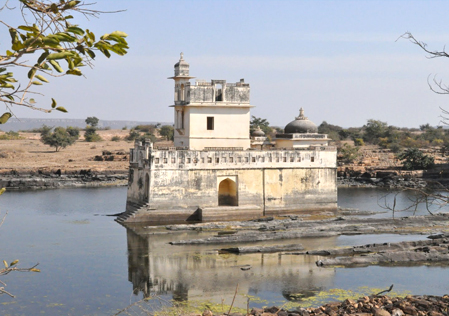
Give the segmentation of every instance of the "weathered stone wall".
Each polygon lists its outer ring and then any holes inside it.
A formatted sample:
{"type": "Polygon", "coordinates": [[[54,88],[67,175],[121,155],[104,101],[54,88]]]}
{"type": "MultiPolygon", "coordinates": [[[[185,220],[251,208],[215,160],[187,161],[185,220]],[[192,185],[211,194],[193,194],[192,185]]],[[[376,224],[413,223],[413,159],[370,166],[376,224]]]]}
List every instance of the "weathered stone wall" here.
{"type": "Polygon", "coordinates": [[[128,202],[146,204],[147,209],[155,215],[166,209],[168,216],[172,211],[174,217],[178,216],[176,211],[181,212],[185,218],[192,216],[199,209],[219,207],[220,183],[228,179],[235,183],[237,205],[227,205],[226,207],[251,207],[256,213],[259,208],[261,215],[292,213],[296,211],[317,210],[335,210],[337,206],[336,173],[336,150],[332,147],[324,147],[312,149],[259,151],[255,150],[230,151],[157,150],[144,146],[136,145],[131,154],[130,179],[128,193],[128,202]]]}

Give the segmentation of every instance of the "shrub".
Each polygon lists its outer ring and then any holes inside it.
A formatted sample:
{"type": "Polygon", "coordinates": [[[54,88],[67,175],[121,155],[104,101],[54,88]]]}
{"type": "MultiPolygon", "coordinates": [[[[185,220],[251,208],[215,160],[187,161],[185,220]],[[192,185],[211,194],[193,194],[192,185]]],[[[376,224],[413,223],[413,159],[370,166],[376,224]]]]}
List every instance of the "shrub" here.
{"type": "Polygon", "coordinates": [[[62,148],[65,148],[75,143],[79,136],[78,135],[74,136],[69,133],[66,128],[60,127],[56,127],[53,132],[47,131],[43,133],[41,133],[41,142],[51,147],[55,147],[55,150],[58,151],[62,148]]]}
{"type": "Polygon", "coordinates": [[[339,147],[339,158],[346,163],[351,163],[358,158],[360,154],[359,151],[359,147],[354,147],[348,144],[344,144],[340,149],[339,147]]]}
{"type": "Polygon", "coordinates": [[[111,141],[115,141],[116,142],[121,140],[122,139],[118,136],[113,136],[111,139],[111,141]]]}
{"type": "Polygon", "coordinates": [[[357,146],[364,146],[365,144],[363,139],[361,138],[358,138],[354,139],[354,145],[357,146]]]}
{"type": "Polygon", "coordinates": [[[147,133],[154,134],[156,128],[155,125],[137,125],[134,129],[141,132],[147,133]]]}
{"type": "Polygon", "coordinates": [[[96,133],[96,129],[97,128],[89,126],[91,127],[87,127],[84,135],[86,142],[95,142],[102,141],[102,139],[100,135],[96,133]]]}
{"type": "Polygon", "coordinates": [[[10,131],[2,135],[0,135],[0,140],[16,140],[23,139],[18,132],[10,131]]]}
{"type": "Polygon", "coordinates": [[[397,155],[397,158],[402,161],[404,169],[409,170],[418,170],[427,169],[433,167],[434,163],[434,159],[432,156],[426,155],[420,150],[416,148],[411,148],[397,155]]]}

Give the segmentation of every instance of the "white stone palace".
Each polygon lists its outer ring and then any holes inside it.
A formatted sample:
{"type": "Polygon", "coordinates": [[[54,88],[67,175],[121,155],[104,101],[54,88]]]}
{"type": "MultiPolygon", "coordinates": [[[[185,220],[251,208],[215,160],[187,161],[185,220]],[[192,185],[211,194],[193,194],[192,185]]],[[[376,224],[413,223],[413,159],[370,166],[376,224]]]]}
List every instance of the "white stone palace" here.
{"type": "Polygon", "coordinates": [[[179,223],[184,222],[252,219],[270,215],[281,215],[322,210],[333,211],[337,209],[336,162],[336,148],[328,145],[330,140],[327,135],[318,133],[316,125],[305,117],[302,107],[297,118],[285,126],[284,134],[277,134],[273,144],[266,141],[263,131],[259,128],[250,135],[250,86],[242,79],[236,83],[228,83],[224,80],[190,82],[189,66],[182,54],[179,62],[175,64],[173,78],[175,87],[174,98],[174,147],[160,148],[148,141],[144,143],[136,142],[130,153],[130,165],[126,212],[116,220],[124,222],[179,223]]]}

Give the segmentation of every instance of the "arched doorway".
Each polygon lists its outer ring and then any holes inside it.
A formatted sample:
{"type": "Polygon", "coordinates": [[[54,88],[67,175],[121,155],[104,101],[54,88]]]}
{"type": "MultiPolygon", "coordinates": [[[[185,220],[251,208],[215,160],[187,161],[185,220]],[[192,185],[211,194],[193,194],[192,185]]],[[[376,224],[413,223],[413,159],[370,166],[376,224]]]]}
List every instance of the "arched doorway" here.
{"type": "Polygon", "coordinates": [[[144,196],[145,202],[148,202],[149,198],[149,186],[150,184],[148,172],[145,176],[145,181],[144,192],[144,196]]]}
{"type": "Polygon", "coordinates": [[[219,185],[218,196],[218,205],[221,206],[238,206],[237,187],[236,182],[235,182],[228,178],[227,178],[222,181],[221,181],[219,185]]]}

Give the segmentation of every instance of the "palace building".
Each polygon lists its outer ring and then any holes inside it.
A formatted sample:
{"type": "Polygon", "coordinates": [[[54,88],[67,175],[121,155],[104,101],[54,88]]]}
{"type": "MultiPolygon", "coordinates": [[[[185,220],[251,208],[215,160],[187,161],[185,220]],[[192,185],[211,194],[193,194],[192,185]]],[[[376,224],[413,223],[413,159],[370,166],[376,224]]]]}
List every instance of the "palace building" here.
{"type": "Polygon", "coordinates": [[[333,211],[337,209],[336,162],[336,148],[328,145],[330,140],[325,134],[319,134],[316,125],[304,116],[304,109],[300,109],[299,116],[285,126],[284,133],[276,135],[273,143],[267,142],[264,132],[259,127],[250,135],[250,86],[243,79],[235,83],[228,83],[224,80],[199,81],[192,83],[188,64],[181,53],[180,60],[174,67],[174,90],[174,143],[174,147],[162,148],[148,141],[142,143],[136,142],[130,153],[129,179],[126,212],[116,220],[121,222],[177,223],[207,221],[255,219],[264,216],[283,215],[324,210],[333,211]]]}

